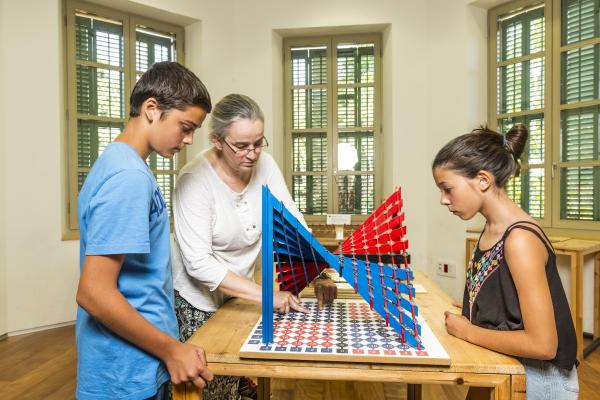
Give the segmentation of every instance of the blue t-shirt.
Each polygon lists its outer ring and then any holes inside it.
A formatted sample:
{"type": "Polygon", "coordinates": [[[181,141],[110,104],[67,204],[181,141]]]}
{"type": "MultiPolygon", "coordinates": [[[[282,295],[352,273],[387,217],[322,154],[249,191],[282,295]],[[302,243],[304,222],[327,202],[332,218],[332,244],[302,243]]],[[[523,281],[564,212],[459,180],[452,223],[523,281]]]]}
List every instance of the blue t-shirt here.
{"type": "MultiPolygon", "coordinates": [[[[80,229],[80,265],[82,269],[86,255],[126,254],[118,279],[118,288],[130,304],[147,320],[162,331],[175,338],[179,335],[174,310],[174,298],[171,272],[170,255],[169,220],[166,205],[152,172],[131,146],[121,142],[114,142],[108,146],[89,172],[78,199],[78,213],[80,229]]],[[[78,365],[77,399],[145,399],[155,394],[159,386],[169,379],[168,373],[161,361],[116,335],[80,307],[77,314],[76,333],[78,365]]]]}

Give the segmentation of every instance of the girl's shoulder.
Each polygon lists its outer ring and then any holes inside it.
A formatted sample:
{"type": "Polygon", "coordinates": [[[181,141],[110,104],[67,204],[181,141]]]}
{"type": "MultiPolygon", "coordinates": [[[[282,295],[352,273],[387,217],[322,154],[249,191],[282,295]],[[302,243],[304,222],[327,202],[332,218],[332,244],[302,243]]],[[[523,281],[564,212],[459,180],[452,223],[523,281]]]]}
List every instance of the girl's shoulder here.
{"type": "Polygon", "coordinates": [[[529,221],[521,221],[508,228],[505,234],[504,243],[504,252],[509,266],[512,266],[511,260],[522,260],[537,261],[545,263],[552,249],[551,244],[541,227],[537,223],[529,221]]]}
{"type": "Polygon", "coordinates": [[[526,220],[520,220],[512,223],[507,227],[503,236],[505,242],[532,241],[550,244],[549,240],[543,230],[539,225],[537,221],[533,219],[528,219],[526,220]]]}

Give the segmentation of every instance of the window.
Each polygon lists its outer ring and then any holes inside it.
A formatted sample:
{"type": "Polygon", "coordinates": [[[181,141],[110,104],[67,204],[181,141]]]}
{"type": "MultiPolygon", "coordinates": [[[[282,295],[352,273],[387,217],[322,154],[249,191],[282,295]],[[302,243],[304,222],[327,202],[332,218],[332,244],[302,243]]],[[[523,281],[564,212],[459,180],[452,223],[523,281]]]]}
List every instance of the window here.
{"type": "Polygon", "coordinates": [[[503,134],[515,123],[525,124],[529,129],[530,137],[524,153],[521,176],[512,179],[507,187],[509,195],[526,211],[548,227],[586,229],[600,229],[593,221],[600,221],[600,157],[598,124],[600,103],[598,96],[600,81],[599,63],[600,59],[598,18],[599,0],[540,0],[513,2],[490,11],[490,119],[503,134]]]}
{"type": "MultiPolygon", "coordinates": [[[[77,197],[90,168],[109,143],[113,141],[123,129],[129,114],[129,95],[138,78],[155,62],[166,61],[182,61],[183,30],[177,27],[89,4],[68,1],[67,6],[67,59],[68,103],[67,107],[68,141],[68,225],[70,229],[77,229],[77,197]]],[[[177,158],[167,159],[152,153],[147,161],[155,176],[170,210],[175,178],[179,165],[185,161],[177,158]]]]}
{"type": "Polygon", "coordinates": [[[560,140],[559,157],[556,161],[560,186],[560,219],[572,221],[600,221],[600,157],[598,124],[600,115],[598,111],[600,103],[598,94],[600,52],[598,47],[600,42],[598,13],[600,4],[598,0],[562,0],[560,10],[561,15],[560,42],[555,44],[557,51],[556,57],[560,59],[560,86],[556,88],[556,98],[560,100],[556,117],[560,127],[560,140]]]}
{"type": "Polygon", "coordinates": [[[321,221],[324,214],[331,213],[351,214],[356,221],[369,214],[380,201],[378,174],[380,167],[377,155],[379,138],[381,132],[379,112],[380,106],[380,39],[375,35],[363,35],[285,40],[285,72],[286,146],[288,150],[286,160],[286,175],[294,200],[309,221],[321,221]]]}

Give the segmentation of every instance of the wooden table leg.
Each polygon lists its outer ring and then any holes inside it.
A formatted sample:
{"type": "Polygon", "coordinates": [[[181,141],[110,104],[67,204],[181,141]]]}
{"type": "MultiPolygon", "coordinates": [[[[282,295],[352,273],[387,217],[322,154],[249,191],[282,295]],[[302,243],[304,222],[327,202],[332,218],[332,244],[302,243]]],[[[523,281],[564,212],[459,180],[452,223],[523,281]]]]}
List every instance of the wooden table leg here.
{"type": "Polygon", "coordinates": [[[583,337],[582,328],[578,322],[580,313],[578,297],[581,291],[580,280],[583,274],[579,274],[579,257],[577,253],[567,252],[565,255],[569,256],[570,260],[570,300],[569,304],[574,327],[576,332],[577,344],[577,359],[581,361],[583,337]]]}
{"type": "Polygon", "coordinates": [[[193,385],[189,384],[182,384],[178,385],[173,385],[173,393],[172,400],[202,400],[203,396],[202,391],[196,389],[193,385]]]}
{"type": "Polygon", "coordinates": [[[513,375],[511,378],[511,400],[526,400],[526,375],[513,375]]]}
{"type": "Polygon", "coordinates": [[[600,338],[600,253],[596,255],[594,261],[594,323],[593,340],[600,338]]]}
{"type": "Polygon", "coordinates": [[[421,400],[422,398],[422,385],[420,384],[409,384],[411,383],[407,384],[407,400],[421,400]]]}
{"type": "Polygon", "coordinates": [[[577,258],[576,268],[577,284],[575,296],[576,304],[576,317],[575,328],[577,336],[577,358],[579,361],[583,361],[583,279],[584,259],[584,255],[578,255],[577,258]]]}
{"type": "Polygon", "coordinates": [[[257,379],[257,396],[258,400],[269,400],[271,396],[270,379],[271,378],[265,377],[267,378],[259,377],[257,379]]]}

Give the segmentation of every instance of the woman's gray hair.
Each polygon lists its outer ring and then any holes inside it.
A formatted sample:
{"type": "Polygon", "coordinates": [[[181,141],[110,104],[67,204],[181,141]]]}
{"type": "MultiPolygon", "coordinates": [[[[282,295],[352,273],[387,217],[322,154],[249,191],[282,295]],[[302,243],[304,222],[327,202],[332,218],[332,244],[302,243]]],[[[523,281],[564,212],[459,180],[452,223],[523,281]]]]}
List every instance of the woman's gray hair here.
{"type": "Polygon", "coordinates": [[[211,115],[210,132],[209,136],[214,141],[223,141],[228,134],[229,128],[233,123],[244,119],[264,121],[264,116],[262,111],[256,102],[247,96],[239,94],[229,94],[219,101],[214,107],[211,115]]]}

